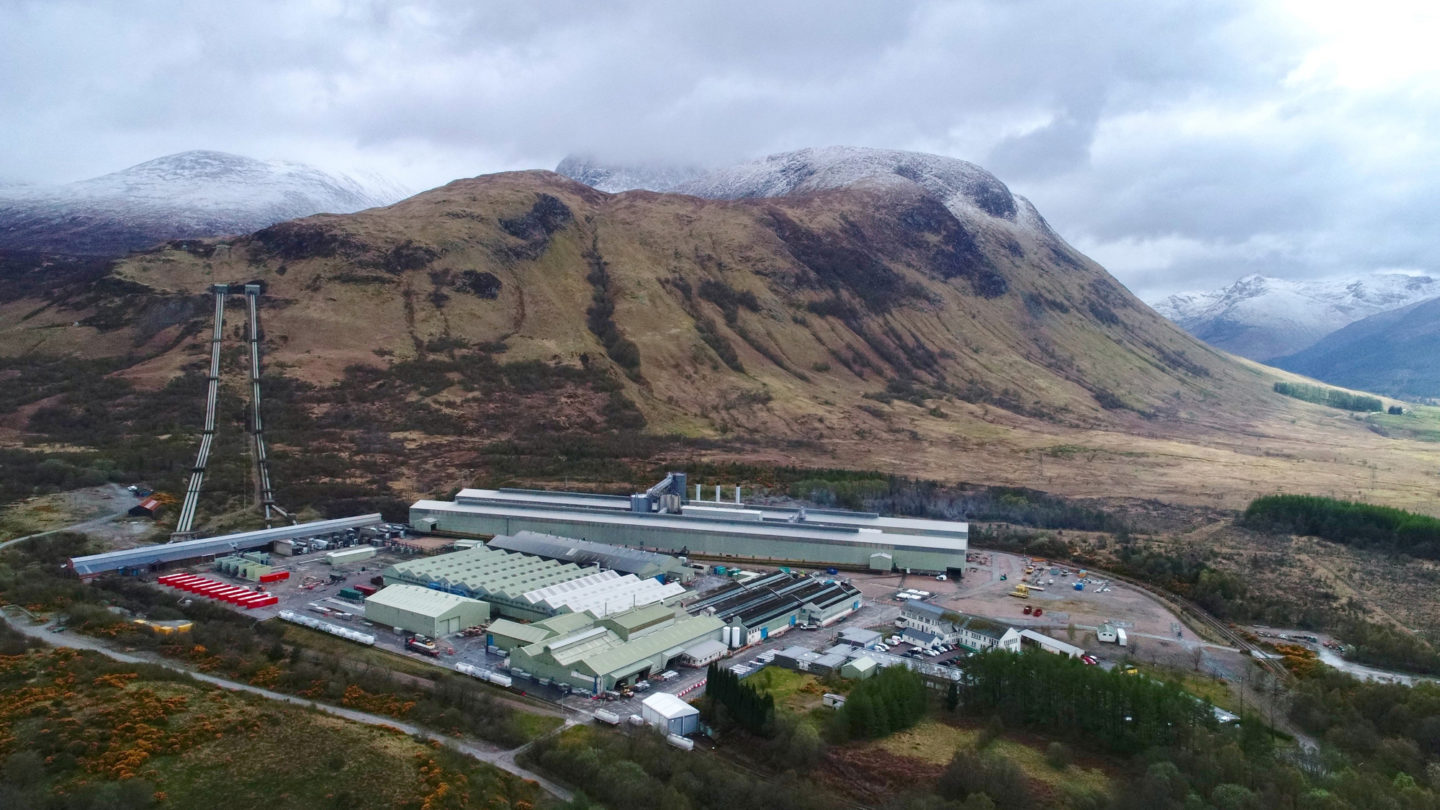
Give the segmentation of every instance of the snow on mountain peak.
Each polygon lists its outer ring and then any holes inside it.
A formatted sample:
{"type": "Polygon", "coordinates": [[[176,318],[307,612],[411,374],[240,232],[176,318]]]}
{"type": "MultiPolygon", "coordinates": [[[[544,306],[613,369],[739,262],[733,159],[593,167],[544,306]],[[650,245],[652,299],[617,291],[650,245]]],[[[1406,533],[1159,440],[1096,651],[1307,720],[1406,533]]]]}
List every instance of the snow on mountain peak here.
{"type": "Polygon", "coordinates": [[[1440,295],[1440,280],[1424,274],[1379,272],[1363,276],[1309,280],[1290,280],[1251,274],[1217,290],[1179,293],[1151,303],[1153,308],[1196,336],[1221,348],[1261,361],[1296,353],[1336,330],[1369,316],[1440,295]]]}
{"type": "Polygon", "coordinates": [[[960,159],[924,153],[863,147],[829,146],[786,152],[684,178],[683,172],[606,166],[577,158],[566,158],[556,171],[604,191],[614,192],[637,188],[673,192],[713,199],[748,199],[804,194],[846,187],[877,188],[920,187],[960,216],[979,214],[989,219],[1030,230],[1048,232],[1048,226],[1029,202],[1014,194],[999,179],[981,167],[960,159]]]}
{"type": "Polygon", "coordinates": [[[164,156],[106,175],[61,185],[0,188],[0,247],[78,253],[111,253],[144,247],[167,239],[203,237],[254,231],[278,222],[319,213],[345,213],[393,203],[407,194],[396,185],[379,177],[367,177],[364,182],[349,176],[329,173],[308,165],[283,161],[265,161],[217,151],[197,150],[164,156]]]}
{"type": "Polygon", "coordinates": [[[568,155],[554,169],[557,173],[607,193],[617,193],[629,190],[641,189],[659,192],[667,192],[701,174],[701,169],[689,166],[651,165],[628,165],[604,163],[590,156],[578,155],[568,155]]]}

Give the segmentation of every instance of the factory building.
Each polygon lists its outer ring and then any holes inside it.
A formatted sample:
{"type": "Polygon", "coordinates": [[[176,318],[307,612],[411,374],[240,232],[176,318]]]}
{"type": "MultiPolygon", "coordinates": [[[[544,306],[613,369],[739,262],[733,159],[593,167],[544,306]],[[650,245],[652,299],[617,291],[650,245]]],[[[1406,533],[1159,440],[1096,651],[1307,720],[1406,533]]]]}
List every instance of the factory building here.
{"type": "Polygon", "coordinates": [[[924,647],[934,643],[959,645],[971,650],[981,652],[996,648],[1018,653],[1021,647],[1021,632],[1015,628],[993,619],[961,613],[930,603],[911,599],[903,606],[899,623],[903,625],[902,638],[924,647]]]}
{"type": "Polygon", "coordinates": [[[674,600],[684,593],[683,586],[606,571],[485,547],[407,561],[389,567],[382,572],[386,584],[409,584],[481,600],[490,604],[495,614],[521,620],[535,621],[566,612],[588,611],[601,615],[674,600]]]}
{"type": "Polygon", "coordinates": [[[268,548],[271,544],[299,538],[381,524],[381,514],[375,513],[351,518],[333,519],[213,537],[145,546],[71,558],[68,565],[84,580],[109,571],[123,571],[132,572],[161,570],[169,564],[228,556],[251,550],[268,548]]]}
{"type": "Polygon", "coordinates": [[[385,627],[398,627],[410,632],[435,637],[453,634],[465,629],[483,624],[490,619],[489,605],[481,601],[413,585],[396,584],[383,588],[365,600],[364,614],[367,621],[385,627]]]}
{"type": "Polygon", "coordinates": [[[495,620],[487,629],[487,644],[509,653],[515,648],[537,643],[593,626],[597,618],[589,613],[565,613],[531,623],[523,623],[503,618],[495,620]]]}
{"type": "Polygon", "coordinates": [[[521,531],[514,535],[498,535],[488,543],[488,547],[523,553],[543,558],[576,564],[583,567],[596,566],[645,579],[657,579],[663,581],[687,581],[693,577],[695,572],[674,556],[625,547],[527,531],[521,531]]]}
{"type": "Polygon", "coordinates": [[[861,594],[848,583],[784,572],[774,572],[743,584],[734,583],[707,594],[685,607],[693,615],[710,615],[721,619],[725,625],[724,640],[732,647],[741,647],[756,643],[800,625],[823,626],[838,621],[861,607],[861,594]]]}
{"type": "Polygon", "coordinates": [[[885,517],[876,514],[825,509],[792,509],[713,501],[685,500],[683,473],[673,473],[649,492],[628,497],[511,489],[464,489],[452,501],[422,500],[412,504],[409,522],[421,532],[477,536],[514,535],[526,531],[675,554],[847,567],[872,570],[930,572],[963,572],[968,544],[968,524],[961,522],[885,517]]]}
{"type": "MultiPolygon", "coordinates": [[[[510,668],[513,678],[532,678],[541,683],[564,685],[594,695],[628,686],[670,668],[679,661],[686,651],[705,641],[718,639],[723,623],[713,616],[685,616],[663,606],[651,606],[582,623],[577,619],[568,619],[575,624],[563,632],[555,633],[554,626],[544,628],[548,638],[510,648],[510,668]]],[[[499,630],[515,640],[516,629],[508,625],[499,630]]]]}

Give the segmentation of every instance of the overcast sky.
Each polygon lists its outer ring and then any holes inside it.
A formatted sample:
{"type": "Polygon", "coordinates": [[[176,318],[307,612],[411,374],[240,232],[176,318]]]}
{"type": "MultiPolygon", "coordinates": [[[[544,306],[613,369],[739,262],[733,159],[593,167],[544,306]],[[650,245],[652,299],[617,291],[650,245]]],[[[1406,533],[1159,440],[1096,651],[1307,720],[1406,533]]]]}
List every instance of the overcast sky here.
{"type": "Polygon", "coordinates": [[[571,151],[615,160],[721,164],[806,146],[850,144],[936,152],[978,163],[1030,198],[1065,238],[1104,264],[1141,296],[1221,285],[1252,271],[1294,278],[1386,270],[1440,270],[1435,237],[1440,195],[1440,15],[1434,3],[1276,2],[1027,2],[592,2],[224,2],[0,0],[0,179],[44,183],[90,177],[173,152],[202,148],[307,162],[337,171],[377,171],[417,191],[460,177],[514,168],[550,168],[571,151]]]}

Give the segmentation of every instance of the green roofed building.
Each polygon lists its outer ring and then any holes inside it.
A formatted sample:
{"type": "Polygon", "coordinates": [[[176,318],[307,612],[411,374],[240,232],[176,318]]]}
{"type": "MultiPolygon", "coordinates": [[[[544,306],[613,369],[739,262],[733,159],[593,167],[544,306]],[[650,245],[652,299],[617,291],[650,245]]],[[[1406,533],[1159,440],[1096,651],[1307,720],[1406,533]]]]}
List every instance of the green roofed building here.
{"type": "MultiPolygon", "coordinates": [[[[724,622],[712,616],[689,617],[660,606],[651,606],[601,619],[589,618],[588,625],[557,633],[546,621],[522,626],[508,621],[500,628],[507,641],[518,643],[523,635],[535,636],[534,628],[539,628],[548,634],[546,638],[511,648],[510,663],[512,676],[565,685],[592,694],[628,686],[671,667],[689,649],[701,642],[719,639],[724,622]]],[[[586,614],[567,614],[564,618],[578,625],[578,620],[568,618],[586,614]]]]}
{"type": "Polygon", "coordinates": [[[575,565],[502,550],[479,547],[472,549],[401,562],[382,571],[386,585],[407,584],[479,599],[489,603],[496,613],[517,619],[534,620],[546,618],[554,613],[523,597],[526,593],[581,578],[592,572],[575,565]]]}
{"type": "Polygon", "coordinates": [[[407,631],[433,637],[438,637],[455,633],[467,628],[483,624],[490,619],[489,605],[478,600],[416,586],[397,584],[382,589],[365,600],[365,618],[369,621],[385,627],[400,627],[407,631]]]}
{"type": "Polygon", "coordinates": [[[487,644],[508,652],[515,648],[543,641],[593,626],[597,618],[586,612],[560,614],[534,623],[523,623],[507,619],[499,619],[492,623],[487,630],[487,644]]]}

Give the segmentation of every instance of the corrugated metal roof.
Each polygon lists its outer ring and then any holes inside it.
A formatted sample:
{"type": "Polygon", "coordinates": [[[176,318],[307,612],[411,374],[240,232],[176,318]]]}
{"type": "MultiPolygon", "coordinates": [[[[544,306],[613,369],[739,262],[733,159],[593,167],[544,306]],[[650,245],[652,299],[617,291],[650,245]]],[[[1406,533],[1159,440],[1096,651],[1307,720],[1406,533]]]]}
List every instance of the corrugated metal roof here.
{"type": "Polygon", "coordinates": [[[431,617],[438,617],[458,606],[471,603],[483,604],[476,600],[432,589],[402,584],[395,584],[381,589],[366,599],[367,607],[371,605],[386,606],[431,617]]]}
{"type": "Polygon", "coordinates": [[[510,535],[498,535],[488,543],[489,547],[503,549],[577,564],[583,566],[598,565],[621,572],[645,576],[679,569],[682,565],[677,558],[668,555],[619,546],[529,531],[523,531],[510,535]]]}
{"type": "Polygon", "coordinates": [[[628,611],[608,617],[607,621],[612,622],[621,628],[632,632],[639,629],[668,620],[673,620],[677,618],[674,609],[661,605],[653,605],[635,610],[628,611]]]}
{"type": "Polygon", "coordinates": [[[694,532],[750,538],[805,541],[825,544],[873,546],[920,551],[964,553],[968,546],[968,526],[956,523],[954,530],[938,529],[934,535],[877,520],[874,527],[818,521],[792,522],[784,520],[746,521],[680,514],[640,513],[588,509],[549,504],[539,498],[523,502],[503,502],[418,500],[410,508],[433,513],[559,521],[621,527],[642,527],[665,530],[681,535],[694,532]]]}
{"type": "Polygon", "coordinates": [[[228,554],[233,552],[263,547],[278,540],[293,539],[372,525],[382,522],[379,512],[355,517],[320,521],[200,539],[160,544],[71,558],[70,565],[79,575],[88,576],[108,571],[228,554]]]}
{"type": "Polygon", "coordinates": [[[728,649],[727,645],[721,641],[715,640],[708,640],[694,645],[684,651],[684,654],[689,656],[694,659],[701,660],[714,656],[724,654],[728,649]]]}
{"type": "Polygon", "coordinates": [[[398,563],[387,570],[385,575],[427,582],[436,582],[448,589],[465,591],[473,594],[490,595],[520,601],[525,593],[592,574],[574,565],[502,550],[478,547],[471,549],[398,563]]]}
{"type": "Polygon", "coordinates": [[[515,639],[526,645],[541,642],[557,633],[538,624],[525,624],[505,619],[498,619],[490,625],[489,632],[494,635],[515,639]]]}
{"type": "Polygon", "coordinates": [[[656,631],[633,637],[627,642],[623,642],[586,656],[582,663],[592,674],[599,675],[618,670],[636,661],[653,656],[674,647],[683,647],[708,634],[718,633],[724,624],[713,617],[692,617],[656,631]]]}
{"type": "MultiPolygon", "coordinates": [[[[801,527],[828,527],[858,529],[876,529],[888,536],[895,534],[940,537],[968,537],[968,522],[883,516],[876,513],[829,509],[805,508],[805,521],[799,521],[800,510],[796,508],[718,502],[696,501],[695,505],[707,507],[707,516],[722,515],[711,519],[724,520],[723,511],[742,510],[752,513],[759,512],[764,523],[785,524],[801,527]]],[[[455,498],[456,503],[473,505],[496,504],[572,510],[583,512],[636,514],[630,512],[630,499],[624,496],[517,489],[462,489],[455,498]]],[[[686,518],[682,508],[681,516],[664,515],[668,518],[686,518]]]]}

